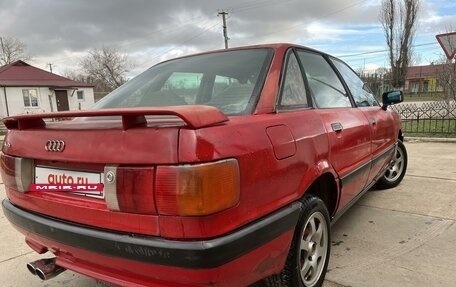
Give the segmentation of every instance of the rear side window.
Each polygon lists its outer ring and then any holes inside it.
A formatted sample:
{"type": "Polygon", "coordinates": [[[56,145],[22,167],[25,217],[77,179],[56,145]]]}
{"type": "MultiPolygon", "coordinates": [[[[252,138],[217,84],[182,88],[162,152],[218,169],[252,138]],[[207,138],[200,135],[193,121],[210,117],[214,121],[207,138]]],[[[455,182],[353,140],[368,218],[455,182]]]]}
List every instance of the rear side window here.
{"type": "Polygon", "coordinates": [[[379,105],[377,101],[372,93],[370,89],[358,76],[355,72],[344,63],[337,59],[332,58],[334,64],[344,79],[354,99],[356,106],[361,107],[377,106],[379,105]]]}
{"type": "Polygon", "coordinates": [[[94,109],[132,107],[153,107],[200,104],[211,105],[221,109],[225,114],[232,115],[249,113],[255,105],[273,54],[272,49],[251,49],[227,51],[191,56],[173,60],[156,65],[128,82],[102,99],[95,105],[94,109]]]}
{"type": "Polygon", "coordinates": [[[351,103],[342,83],[333,69],[323,56],[316,53],[305,51],[298,51],[298,56],[305,71],[306,76],[316,104],[320,108],[328,108],[351,107],[351,103]]]}
{"type": "Polygon", "coordinates": [[[280,102],[280,106],[285,107],[308,107],[306,91],[302,73],[297,59],[294,53],[290,53],[285,71],[285,75],[280,102]]]}

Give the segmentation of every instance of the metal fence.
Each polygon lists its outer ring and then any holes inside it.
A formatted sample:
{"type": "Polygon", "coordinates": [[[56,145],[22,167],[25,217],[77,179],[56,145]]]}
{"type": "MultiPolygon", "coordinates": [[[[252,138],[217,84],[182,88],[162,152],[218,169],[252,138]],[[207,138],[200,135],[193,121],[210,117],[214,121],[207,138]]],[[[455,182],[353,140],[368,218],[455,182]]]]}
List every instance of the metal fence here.
{"type": "Polygon", "coordinates": [[[410,135],[425,136],[448,137],[456,137],[456,101],[437,101],[435,102],[409,103],[404,103],[392,106],[390,107],[401,115],[403,128],[404,132],[410,135]]]}

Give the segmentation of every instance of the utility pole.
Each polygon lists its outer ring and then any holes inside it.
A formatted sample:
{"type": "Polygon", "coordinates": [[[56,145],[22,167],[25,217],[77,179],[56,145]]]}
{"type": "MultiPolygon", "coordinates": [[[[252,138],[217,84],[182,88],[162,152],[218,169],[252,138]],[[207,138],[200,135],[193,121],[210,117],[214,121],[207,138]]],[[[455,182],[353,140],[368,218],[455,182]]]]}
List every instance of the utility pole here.
{"type": "Polygon", "coordinates": [[[225,49],[228,49],[228,41],[229,39],[227,33],[226,15],[228,15],[228,12],[223,11],[219,11],[221,12],[218,12],[218,16],[222,15],[223,25],[223,33],[224,39],[225,49]]]}
{"type": "Polygon", "coordinates": [[[51,73],[53,72],[52,69],[52,63],[48,63],[49,68],[51,73]]]}

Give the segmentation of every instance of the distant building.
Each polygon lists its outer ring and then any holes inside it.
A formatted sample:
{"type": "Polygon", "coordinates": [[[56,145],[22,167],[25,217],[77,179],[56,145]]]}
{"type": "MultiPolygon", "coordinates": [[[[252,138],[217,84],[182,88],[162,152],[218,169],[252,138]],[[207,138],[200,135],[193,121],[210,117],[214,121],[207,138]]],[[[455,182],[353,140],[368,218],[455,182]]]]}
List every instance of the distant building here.
{"type": "Polygon", "coordinates": [[[404,91],[408,93],[418,93],[443,92],[444,90],[442,86],[440,85],[438,77],[438,72],[441,65],[432,65],[420,66],[412,66],[408,68],[404,91]]]}
{"type": "Polygon", "coordinates": [[[32,66],[20,60],[10,64],[0,67],[0,117],[23,114],[50,112],[72,110],[78,110],[87,109],[95,103],[94,98],[93,85],[69,79],[32,66]]]}

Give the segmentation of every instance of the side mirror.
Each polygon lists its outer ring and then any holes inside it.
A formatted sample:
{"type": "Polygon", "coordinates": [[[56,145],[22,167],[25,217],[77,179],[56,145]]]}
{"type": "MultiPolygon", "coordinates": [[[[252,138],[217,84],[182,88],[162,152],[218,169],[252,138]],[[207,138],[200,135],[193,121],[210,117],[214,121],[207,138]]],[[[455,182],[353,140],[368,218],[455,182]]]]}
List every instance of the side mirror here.
{"type": "Polygon", "coordinates": [[[403,92],[401,91],[391,91],[383,93],[382,98],[383,106],[382,104],[382,109],[386,110],[387,106],[394,104],[399,103],[403,101],[403,92]]]}

